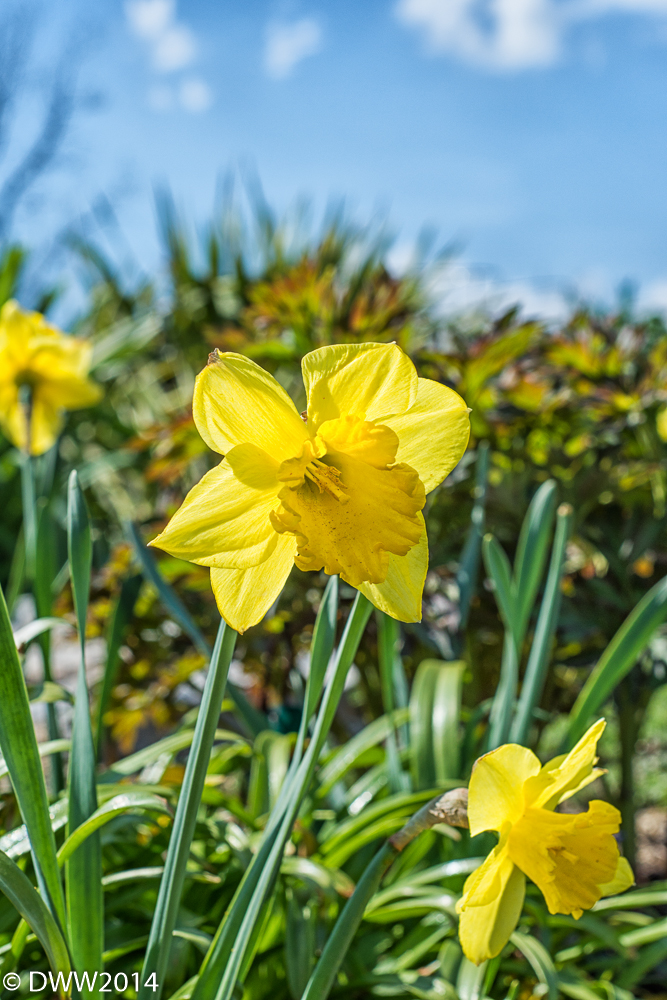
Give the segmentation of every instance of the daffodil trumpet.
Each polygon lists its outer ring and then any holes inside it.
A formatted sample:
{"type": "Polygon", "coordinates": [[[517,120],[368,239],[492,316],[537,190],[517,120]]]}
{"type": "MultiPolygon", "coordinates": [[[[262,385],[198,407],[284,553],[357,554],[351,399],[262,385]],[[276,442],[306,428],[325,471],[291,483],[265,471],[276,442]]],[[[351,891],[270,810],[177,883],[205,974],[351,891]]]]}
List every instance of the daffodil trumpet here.
{"type": "Polygon", "coordinates": [[[173,555],[210,568],[212,586],[222,618],[240,633],[261,620],[279,595],[294,563],[300,570],[337,574],[367,597],[378,608],[401,621],[421,620],[421,599],[428,562],[428,546],[422,509],[427,495],[451,472],[465,451],[469,435],[468,408],[456,392],[434,381],[419,378],[412,362],[395,344],[330,345],[307,354],[301,363],[308,407],[301,417],[287,393],[269,373],[241,354],[214,352],[196,381],[192,411],[199,433],[210,448],[225,458],[194,487],[162,533],[150,543],[173,555]]]}
{"type": "Polygon", "coordinates": [[[628,861],[620,854],[615,835],[620,829],[620,812],[605,801],[591,800],[585,813],[556,812],[555,808],[605,772],[595,767],[597,743],[606,725],[603,719],[594,724],[568,754],[557,757],[543,766],[533,752],[520,745],[506,744],[483,756],[475,764],[469,785],[468,820],[471,836],[493,830],[499,834],[499,842],[480,867],[468,877],[457,908],[460,915],[459,936],[462,948],[469,960],[478,964],[499,954],[518,923],[524,900],[526,875],[542,891],[550,913],[568,914],[577,919],[601,898],[623,892],[633,884],[634,877],[628,861]]]}
{"type": "Polygon", "coordinates": [[[10,300],[0,309],[0,427],[15,446],[31,455],[41,455],[54,445],[61,428],[66,411],[94,405],[101,397],[101,388],[88,378],[93,347],[87,340],[65,334],[47,321],[40,313],[22,310],[16,301],[10,300]]]}

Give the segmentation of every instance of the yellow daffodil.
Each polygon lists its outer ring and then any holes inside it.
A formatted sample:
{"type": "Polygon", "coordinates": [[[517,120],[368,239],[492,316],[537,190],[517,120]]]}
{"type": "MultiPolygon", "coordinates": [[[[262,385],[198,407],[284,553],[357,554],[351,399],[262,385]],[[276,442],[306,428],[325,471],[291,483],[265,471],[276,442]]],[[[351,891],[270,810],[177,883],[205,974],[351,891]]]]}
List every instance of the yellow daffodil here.
{"type": "Polygon", "coordinates": [[[53,445],[62,426],[64,411],[93,405],[101,396],[100,388],[88,379],[92,347],[88,341],[65,334],[52,325],[39,313],[23,311],[15,301],[9,300],[0,311],[0,425],[8,438],[18,447],[36,455],[44,453],[53,445]],[[24,386],[29,390],[27,400],[23,396],[24,386]]]}
{"type": "Polygon", "coordinates": [[[455,467],[464,452],[469,434],[468,409],[454,390],[418,376],[412,362],[396,345],[366,344],[329,346],[313,351],[303,359],[302,370],[307,396],[307,410],[301,418],[289,396],[272,376],[243,355],[214,352],[196,382],[192,411],[199,433],[210,448],[226,457],[193,488],[166,528],[152,543],[173,555],[211,568],[211,582],[222,617],[239,632],[259,622],[279,595],[294,562],[301,569],[338,574],[382,610],[403,621],[420,621],[422,592],[428,561],[428,547],[422,510],[426,495],[455,467]]]}
{"type": "Polygon", "coordinates": [[[555,807],[605,772],[594,767],[596,746],[606,724],[602,719],[592,726],[568,755],[557,757],[543,766],[530,750],[515,744],[504,745],[480,758],[475,764],[469,786],[468,817],[471,835],[497,830],[500,841],[482,865],[467,879],[457,908],[460,914],[459,935],[464,954],[476,965],[499,954],[517,925],[524,900],[526,875],[543,893],[550,913],[570,914],[577,919],[602,897],[625,891],[635,880],[627,860],[620,855],[614,835],[620,828],[620,812],[604,801],[591,800],[586,813],[555,813],[555,807]]]}

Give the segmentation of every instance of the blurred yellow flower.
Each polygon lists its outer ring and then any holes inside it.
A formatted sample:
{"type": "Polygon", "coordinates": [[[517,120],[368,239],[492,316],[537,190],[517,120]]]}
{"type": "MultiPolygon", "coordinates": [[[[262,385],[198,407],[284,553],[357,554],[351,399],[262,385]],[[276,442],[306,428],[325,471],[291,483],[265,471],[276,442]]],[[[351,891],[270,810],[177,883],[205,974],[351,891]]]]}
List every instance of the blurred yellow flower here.
{"type": "Polygon", "coordinates": [[[664,441],[667,442],[667,407],[663,407],[658,413],[656,419],[656,426],[659,437],[664,441]]]}
{"type": "Polygon", "coordinates": [[[240,632],[260,621],[280,593],[294,562],[301,570],[338,574],[387,614],[404,621],[421,620],[421,598],[428,561],[428,547],[422,510],[427,494],[445,478],[463,455],[469,436],[468,407],[454,391],[438,383],[418,377],[412,362],[396,345],[366,344],[325,346],[306,355],[301,365],[309,405],[302,419],[287,394],[272,376],[242,354],[214,352],[195,383],[193,418],[206,444],[226,458],[193,488],[164,531],[152,543],[170,554],[211,568],[211,582],[222,618],[240,632]]]}
{"type": "Polygon", "coordinates": [[[88,379],[92,348],[88,341],[65,334],[52,325],[39,313],[23,311],[15,301],[9,300],[0,311],[0,425],[8,438],[18,447],[35,455],[42,454],[53,445],[62,426],[64,411],[94,405],[101,396],[101,388],[88,379]],[[28,425],[30,425],[30,445],[28,449],[28,425]],[[22,397],[24,389],[28,389],[27,398],[22,397]]]}
{"type": "Polygon", "coordinates": [[[543,766],[530,750],[515,744],[504,745],[480,758],[475,764],[469,786],[468,818],[471,836],[490,830],[499,832],[499,843],[479,868],[468,877],[457,909],[460,914],[459,935],[464,954],[476,965],[499,954],[517,925],[523,905],[526,875],[542,890],[550,913],[571,914],[576,920],[602,897],[624,891],[635,882],[629,862],[620,855],[614,835],[620,827],[620,812],[604,801],[592,800],[584,814],[554,813],[555,807],[605,772],[594,767],[596,746],[606,724],[603,719],[593,725],[569,754],[555,758],[543,766]]]}

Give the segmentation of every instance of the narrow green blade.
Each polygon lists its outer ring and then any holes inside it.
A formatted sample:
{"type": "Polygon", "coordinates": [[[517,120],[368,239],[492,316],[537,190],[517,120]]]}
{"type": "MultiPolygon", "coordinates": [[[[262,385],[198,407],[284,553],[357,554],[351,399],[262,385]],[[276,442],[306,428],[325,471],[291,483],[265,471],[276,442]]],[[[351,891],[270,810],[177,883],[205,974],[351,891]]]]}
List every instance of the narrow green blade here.
{"type": "Polygon", "coordinates": [[[651,588],[622,624],[606,648],[579,695],[571,712],[567,743],[568,747],[573,746],[585,731],[593,716],[610,696],[616,686],[626,675],[643,652],[658,626],[667,618],[667,576],[651,588]]]}
{"type": "Polygon", "coordinates": [[[41,943],[54,973],[63,972],[66,977],[70,969],[69,957],[65,941],[51,912],[28,878],[14,862],[7,855],[0,851],[0,888],[21,915],[41,943]]]}
{"type": "Polygon", "coordinates": [[[138,997],[153,997],[158,1000],[167,967],[173,932],[180,902],[185,873],[209,760],[218,722],[230,664],[234,649],[237,633],[221,621],[211,659],[180,795],[154,914],[141,977],[144,985],[154,972],[159,985],[157,992],[142,986],[138,997]]]}
{"type": "Polygon", "coordinates": [[[0,748],[11,779],[23,820],[28,831],[38,884],[45,901],[63,930],[65,926],[65,905],[56,857],[55,839],[52,830],[44,777],[32,720],[26,688],[3,594],[0,588],[0,748]]]}
{"type": "Polygon", "coordinates": [[[477,449],[476,478],[474,492],[474,503],[471,515],[471,522],[459,563],[457,578],[459,589],[459,637],[465,630],[469,615],[471,603],[478,577],[485,520],[485,509],[488,477],[489,447],[487,442],[480,442],[477,449]]]}
{"type": "Polygon", "coordinates": [[[126,628],[130,621],[142,581],[142,575],[136,574],[125,579],[122,584],[120,593],[114,609],[107,641],[107,655],[104,674],[97,711],[97,724],[96,733],[97,757],[100,758],[104,739],[104,718],[115,682],[120,658],[119,654],[126,628]]]}
{"type": "Polygon", "coordinates": [[[515,631],[517,642],[517,649],[520,650],[533,606],[542,578],[548,551],[556,504],[556,484],[554,480],[548,480],[539,487],[530,504],[522,525],[518,543],[514,569],[514,579],[516,598],[516,616],[515,631]]]}
{"type": "MultiPolygon", "coordinates": [[[[69,793],[68,832],[69,836],[95,813],[97,806],[95,771],[96,757],[91,725],[89,699],[85,670],[85,634],[92,559],[92,547],[88,514],[76,471],[71,472],[68,488],[68,550],[72,588],[80,641],[80,661],[77,682],[68,778],[69,793]]],[[[94,833],[73,852],[66,866],[66,877],[69,939],[74,967],[78,973],[101,971],[103,947],[103,905],[101,847],[99,834],[94,833]]]]}
{"type": "Polygon", "coordinates": [[[510,734],[511,742],[523,744],[528,735],[534,711],[540,700],[548,666],[561,603],[561,582],[564,570],[565,549],[569,536],[572,517],[572,508],[564,503],[558,510],[556,531],[548,575],[531,649],[528,660],[517,710],[510,734]]]}

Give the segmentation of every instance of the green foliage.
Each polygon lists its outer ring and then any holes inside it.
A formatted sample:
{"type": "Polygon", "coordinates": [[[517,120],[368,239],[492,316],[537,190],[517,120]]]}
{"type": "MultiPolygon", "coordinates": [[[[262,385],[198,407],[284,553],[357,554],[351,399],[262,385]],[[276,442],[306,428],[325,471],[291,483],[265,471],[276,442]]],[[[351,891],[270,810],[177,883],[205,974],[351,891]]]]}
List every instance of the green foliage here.
{"type": "MultiPolygon", "coordinates": [[[[0,811],[0,947],[4,969],[102,967],[129,976],[128,1000],[159,995],[200,1000],[401,997],[460,1000],[567,996],[579,1000],[659,996],[667,977],[664,941],[667,883],[655,883],[598,904],[578,921],[548,912],[538,891],[530,888],[520,925],[501,955],[478,969],[461,956],[455,907],[465,879],[494,843],[444,825],[421,832],[399,854],[386,844],[434,794],[466,782],[476,756],[509,738],[542,752],[574,739],[597,713],[612,720],[602,754],[611,774],[594,789],[623,808],[625,850],[632,858],[635,805],[664,806],[664,780],[647,761],[663,737],[664,613],[667,340],[661,323],[579,310],[559,331],[520,321],[516,313],[444,323],[431,306],[426,288],[438,260],[422,261],[401,278],[389,273],[383,239],[332,216],[318,235],[278,223],[260,199],[250,220],[227,206],[199,248],[193,245],[166,199],[161,207],[169,274],[167,300],[145,281],[129,290],[95,247],[77,247],[91,273],[90,306],[75,327],[94,341],[95,375],[106,391],[98,407],[70,415],[57,450],[26,464],[8,446],[0,455],[0,554],[11,603],[31,592],[40,621],[12,638],[9,615],[0,603],[0,771],[12,779],[0,811]],[[238,639],[220,623],[204,570],[145,549],[192,485],[216,462],[196,433],[189,410],[193,381],[211,348],[243,352],[270,369],[300,405],[299,360],[315,346],[361,340],[398,341],[424,376],[453,384],[473,409],[473,448],[443,488],[431,495],[425,510],[432,554],[421,625],[398,626],[337,580],[295,572],[268,618],[238,639]],[[82,662],[74,699],[51,679],[53,624],[65,620],[78,625],[82,662]],[[94,739],[82,647],[100,635],[108,640],[103,676],[91,689],[94,739]],[[27,690],[21,671],[21,653],[39,642],[45,681],[27,690]],[[48,738],[36,744],[29,699],[48,702],[48,738]],[[73,739],[57,730],[56,704],[74,701],[73,739]],[[67,922],[59,866],[67,866],[67,922]],[[41,761],[49,760],[49,797],[41,761]]],[[[15,251],[0,264],[0,290],[14,288],[21,257],[15,251]]]]}

